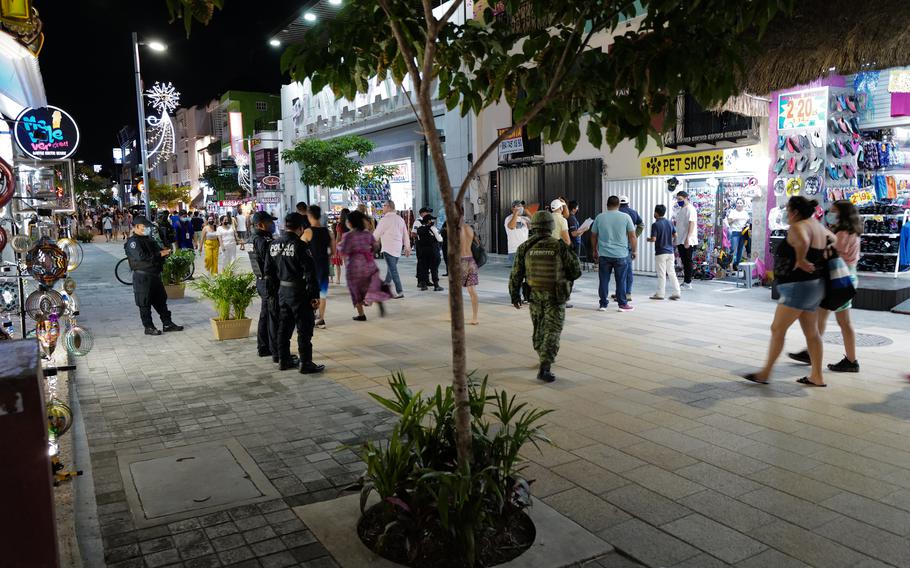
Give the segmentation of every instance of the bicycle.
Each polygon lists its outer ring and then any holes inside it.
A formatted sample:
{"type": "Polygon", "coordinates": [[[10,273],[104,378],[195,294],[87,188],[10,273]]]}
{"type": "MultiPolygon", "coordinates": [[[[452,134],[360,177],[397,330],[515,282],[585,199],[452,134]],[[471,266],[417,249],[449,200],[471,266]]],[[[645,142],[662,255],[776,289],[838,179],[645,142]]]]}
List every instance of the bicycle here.
{"type": "MultiPolygon", "coordinates": [[[[119,261],[115,267],[115,276],[118,281],[125,285],[130,286],[132,285],[132,271],[127,258],[124,258],[119,261]]],[[[188,265],[185,273],[181,279],[181,281],[187,281],[193,278],[195,270],[195,263],[188,265]]]]}

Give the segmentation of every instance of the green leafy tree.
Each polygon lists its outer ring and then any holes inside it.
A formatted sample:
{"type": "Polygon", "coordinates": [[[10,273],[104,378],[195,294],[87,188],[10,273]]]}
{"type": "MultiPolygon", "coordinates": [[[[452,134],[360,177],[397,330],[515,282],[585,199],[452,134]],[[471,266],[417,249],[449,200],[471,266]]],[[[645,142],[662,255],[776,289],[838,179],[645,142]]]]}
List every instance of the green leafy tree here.
{"type": "Polygon", "coordinates": [[[225,171],[217,165],[210,165],[204,171],[199,181],[205,182],[208,186],[214,190],[217,196],[222,197],[226,194],[231,193],[244,193],[237,179],[237,175],[225,171]]]}
{"type": "Polygon", "coordinates": [[[560,142],[568,153],[576,147],[584,127],[588,140],[597,147],[631,138],[643,150],[649,137],[660,138],[653,119],[663,115],[667,126],[674,120],[676,95],[685,90],[706,106],[736,94],[735,77],[742,69],[743,57],[754,50],[766,25],[782,10],[792,10],[793,0],[752,0],[744,3],[725,0],[503,0],[496,3],[497,15],[488,6],[480,19],[469,18],[462,24],[455,23],[452,16],[465,9],[464,0],[457,0],[435,12],[433,0],[364,0],[346,3],[334,20],[313,27],[298,44],[290,46],[282,56],[282,66],[296,80],[310,79],[315,93],[327,86],[337,95],[353,100],[357,93],[367,93],[370,81],[391,77],[401,89],[407,76],[413,88],[408,93],[433,160],[449,226],[448,248],[454,391],[457,403],[458,456],[461,463],[472,460],[468,398],[460,256],[462,212],[460,205],[473,178],[507,133],[480,151],[464,180],[453,188],[432,109],[434,99],[443,99],[450,110],[460,107],[462,115],[479,112],[502,101],[511,106],[513,125],[548,143],[560,142]],[[591,43],[606,36],[614,36],[609,50],[591,43]],[[644,13],[632,27],[621,22],[635,16],[639,7],[644,13]]]}
{"type": "Polygon", "coordinates": [[[195,21],[207,25],[211,20],[214,14],[215,9],[222,9],[224,4],[224,0],[166,0],[171,23],[179,19],[183,21],[187,37],[190,35],[192,24],[195,21]]]}
{"type": "Polygon", "coordinates": [[[150,178],[148,192],[150,201],[156,202],[159,206],[166,205],[177,202],[181,202],[188,203],[190,199],[187,187],[180,187],[158,182],[155,178],[150,178]]]}
{"type": "Polygon", "coordinates": [[[292,149],[282,151],[282,158],[285,163],[297,163],[301,173],[300,181],[309,186],[317,186],[350,190],[367,185],[385,185],[395,173],[397,168],[384,165],[364,166],[363,159],[376,147],[373,142],[361,136],[350,135],[325,140],[310,138],[298,140],[292,149]]]}
{"type": "Polygon", "coordinates": [[[96,174],[90,166],[82,165],[78,165],[73,177],[74,189],[74,195],[76,200],[77,208],[83,211],[86,206],[92,204],[96,204],[104,206],[112,205],[114,202],[110,189],[112,185],[110,180],[96,174]]]}

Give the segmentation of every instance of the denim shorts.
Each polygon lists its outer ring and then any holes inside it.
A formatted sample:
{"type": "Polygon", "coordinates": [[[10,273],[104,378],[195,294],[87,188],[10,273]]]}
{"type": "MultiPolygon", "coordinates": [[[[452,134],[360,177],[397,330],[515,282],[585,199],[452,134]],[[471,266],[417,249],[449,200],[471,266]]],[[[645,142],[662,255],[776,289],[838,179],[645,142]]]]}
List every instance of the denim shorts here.
{"type": "Polygon", "coordinates": [[[798,310],[812,312],[816,311],[825,294],[825,280],[820,278],[811,280],[785,283],[777,285],[780,296],[778,303],[787,307],[798,310]]]}

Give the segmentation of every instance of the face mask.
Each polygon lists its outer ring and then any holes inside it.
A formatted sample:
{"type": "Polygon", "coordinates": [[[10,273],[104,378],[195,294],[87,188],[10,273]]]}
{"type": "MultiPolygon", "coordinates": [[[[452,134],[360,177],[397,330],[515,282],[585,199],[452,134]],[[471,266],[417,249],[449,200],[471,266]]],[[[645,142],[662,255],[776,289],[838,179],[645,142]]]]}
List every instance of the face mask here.
{"type": "Polygon", "coordinates": [[[838,219],[837,213],[829,212],[825,214],[825,220],[828,225],[834,225],[837,223],[838,219]]]}
{"type": "Polygon", "coordinates": [[[151,232],[150,227],[146,227],[148,226],[145,227],[144,226],[141,234],[144,236],[150,236],[151,232]]]}
{"type": "Polygon", "coordinates": [[[683,200],[678,200],[677,203],[677,205],[681,207],[685,206],[685,203],[687,203],[683,200]]]}

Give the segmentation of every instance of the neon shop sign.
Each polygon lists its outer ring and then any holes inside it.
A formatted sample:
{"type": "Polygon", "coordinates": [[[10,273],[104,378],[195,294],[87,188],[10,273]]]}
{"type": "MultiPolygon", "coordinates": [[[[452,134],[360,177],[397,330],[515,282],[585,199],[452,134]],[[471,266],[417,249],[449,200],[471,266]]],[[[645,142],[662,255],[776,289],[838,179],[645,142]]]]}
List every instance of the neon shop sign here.
{"type": "Polygon", "coordinates": [[[74,154],[78,146],[80,135],[79,130],[74,120],[68,113],[57,107],[49,106],[38,108],[26,108],[16,119],[15,135],[16,143],[23,152],[30,157],[37,160],[65,160],[74,154]]]}

